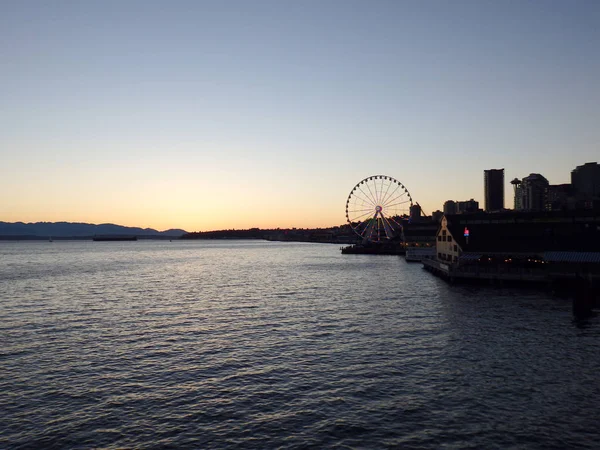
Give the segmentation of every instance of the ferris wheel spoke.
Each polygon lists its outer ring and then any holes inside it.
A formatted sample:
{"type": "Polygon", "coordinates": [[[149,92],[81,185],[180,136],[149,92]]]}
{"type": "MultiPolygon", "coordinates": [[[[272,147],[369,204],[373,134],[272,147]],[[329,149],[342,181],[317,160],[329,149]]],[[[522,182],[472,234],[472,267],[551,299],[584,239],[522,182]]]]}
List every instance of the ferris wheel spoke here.
{"type": "MultiPolygon", "coordinates": [[[[358,195],[355,195],[357,199],[362,201],[365,204],[371,206],[376,206],[373,203],[365,198],[362,197],[357,194],[358,195]]],[[[362,206],[361,204],[360,206],[362,206]]]]}
{"type": "Polygon", "coordinates": [[[373,179],[373,184],[374,196],[377,202],[378,205],[380,201],[379,191],[379,188],[377,182],[377,177],[375,177],[374,181],[373,179]]]}
{"type": "Polygon", "coordinates": [[[361,228],[362,227],[364,226],[364,222],[358,222],[358,224],[357,225],[352,227],[354,231],[360,234],[359,232],[361,228]]]}
{"type": "Polygon", "coordinates": [[[373,204],[376,205],[377,205],[377,199],[373,194],[370,187],[369,183],[366,184],[366,185],[371,197],[369,197],[373,200],[373,204]]]}
{"type": "Polygon", "coordinates": [[[360,222],[355,228],[355,232],[362,236],[369,224],[371,219],[367,219],[367,220],[360,222]]]}
{"type": "Polygon", "coordinates": [[[384,229],[386,233],[386,236],[391,239],[395,234],[395,231],[393,226],[391,226],[391,225],[385,216],[382,216],[382,218],[384,229]]]}
{"type": "Polygon", "coordinates": [[[387,200],[382,206],[385,207],[389,206],[391,203],[405,196],[407,194],[403,192],[403,193],[387,200]]]}
{"type": "Polygon", "coordinates": [[[384,199],[386,198],[390,188],[391,187],[393,183],[389,183],[391,184],[388,184],[386,191],[382,196],[382,203],[384,203],[384,199]]]}
{"type": "Polygon", "coordinates": [[[370,222],[372,221],[368,220],[370,221],[365,223],[368,225],[364,228],[364,230],[359,234],[363,237],[365,237],[365,233],[370,229],[370,222]]]}
{"type": "Polygon", "coordinates": [[[375,216],[372,218],[368,220],[370,221],[366,222],[368,224],[364,231],[360,234],[362,235],[360,236],[367,237],[370,235],[371,235],[373,228],[376,222],[376,216],[375,216]],[[366,232],[366,236],[365,234],[366,232]]]}
{"type": "Polygon", "coordinates": [[[386,197],[384,198],[382,203],[385,205],[386,202],[388,202],[389,198],[393,197],[398,190],[401,186],[400,187],[399,183],[389,196],[388,196],[386,192],[386,197]]]}
{"type": "Polygon", "coordinates": [[[362,212],[367,211],[371,212],[373,210],[372,208],[368,208],[368,209],[351,210],[348,210],[348,212],[362,212]]]}
{"type": "Polygon", "coordinates": [[[387,208],[403,204],[411,202],[409,201],[411,200],[406,200],[406,201],[393,204],[385,206],[387,207],[387,208]]]}
{"type": "Polygon", "coordinates": [[[377,204],[377,199],[373,194],[371,190],[370,183],[367,182],[366,185],[368,190],[370,194],[372,199],[373,199],[375,204],[377,204]]]}
{"type": "Polygon", "coordinates": [[[370,204],[374,206],[376,205],[376,202],[374,202],[371,200],[369,200],[369,195],[366,193],[359,187],[358,189],[361,191],[369,203],[370,204]]]}
{"type": "Polygon", "coordinates": [[[365,217],[371,215],[371,212],[374,210],[370,210],[370,211],[363,214],[361,214],[355,217],[352,218],[355,220],[366,220],[365,217]]]}
{"type": "Polygon", "coordinates": [[[382,200],[383,204],[384,203],[398,191],[399,188],[400,190],[401,185],[397,183],[392,182],[388,187],[388,189],[387,189],[383,199],[382,200]],[[391,192],[390,191],[390,190],[395,184],[395,186],[391,192]]]}
{"type": "Polygon", "coordinates": [[[388,218],[382,215],[382,221],[386,224],[392,229],[394,228],[390,223],[388,218]]]}
{"type": "Polygon", "coordinates": [[[369,195],[364,191],[360,185],[357,185],[357,189],[361,192],[364,197],[368,201],[372,203],[373,202],[369,199],[369,195]]]}
{"type": "Polygon", "coordinates": [[[383,198],[383,190],[385,182],[385,181],[382,177],[381,182],[379,195],[379,199],[382,200],[383,198]]]}
{"type": "Polygon", "coordinates": [[[369,210],[369,212],[362,214],[353,218],[353,220],[361,220],[366,216],[370,215],[370,214],[372,210],[369,210]]]}
{"type": "Polygon", "coordinates": [[[401,224],[397,222],[394,218],[390,216],[388,219],[388,220],[392,222],[399,228],[403,227],[402,226],[401,224]]]}
{"type": "Polygon", "coordinates": [[[384,183],[383,183],[381,188],[380,199],[383,204],[383,202],[390,188],[393,184],[392,182],[388,182],[387,180],[384,180],[384,183]]]}

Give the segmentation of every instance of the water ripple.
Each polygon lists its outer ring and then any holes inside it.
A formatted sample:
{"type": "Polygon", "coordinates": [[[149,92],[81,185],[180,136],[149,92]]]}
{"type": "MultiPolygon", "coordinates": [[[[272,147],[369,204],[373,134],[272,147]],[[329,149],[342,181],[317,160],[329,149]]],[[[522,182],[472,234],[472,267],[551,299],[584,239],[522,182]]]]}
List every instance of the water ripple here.
{"type": "Polygon", "coordinates": [[[106,243],[76,242],[0,244],[0,389],[0,448],[395,448],[418,449],[459,448],[597,448],[600,387],[600,327],[598,317],[579,324],[572,320],[567,302],[533,290],[448,285],[398,257],[340,256],[337,246],[234,241],[228,242],[160,242],[106,243]]]}

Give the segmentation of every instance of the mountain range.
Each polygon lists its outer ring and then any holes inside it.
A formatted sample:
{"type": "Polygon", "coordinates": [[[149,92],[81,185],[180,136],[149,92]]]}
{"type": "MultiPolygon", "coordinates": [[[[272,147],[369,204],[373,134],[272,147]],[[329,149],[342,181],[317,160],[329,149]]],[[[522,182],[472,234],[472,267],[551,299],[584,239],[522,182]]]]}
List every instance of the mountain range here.
{"type": "Polygon", "coordinates": [[[177,229],[170,229],[161,232],[151,228],[128,227],[109,223],[101,224],[78,223],[64,222],[46,222],[26,223],[20,222],[12,223],[0,221],[0,237],[12,238],[21,237],[44,237],[61,238],[72,237],[74,238],[91,237],[95,235],[125,235],[141,237],[170,237],[177,238],[187,233],[185,230],[177,229]]]}

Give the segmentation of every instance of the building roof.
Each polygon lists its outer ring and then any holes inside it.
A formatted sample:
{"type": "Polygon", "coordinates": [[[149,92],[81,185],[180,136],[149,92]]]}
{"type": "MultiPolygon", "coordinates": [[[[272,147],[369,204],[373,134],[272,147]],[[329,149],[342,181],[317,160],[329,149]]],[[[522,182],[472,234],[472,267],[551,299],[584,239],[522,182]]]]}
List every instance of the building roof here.
{"type": "Polygon", "coordinates": [[[528,176],[523,178],[521,182],[530,182],[528,183],[537,182],[541,182],[545,184],[549,184],[548,181],[543,175],[535,173],[532,173],[528,176]]]}
{"type": "Polygon", "coordinates": [[[579,263],[600,263],[600,252],[560,252],[553,251],[544,253],[544,259],[549,262],[556,262],[579,263]]]}

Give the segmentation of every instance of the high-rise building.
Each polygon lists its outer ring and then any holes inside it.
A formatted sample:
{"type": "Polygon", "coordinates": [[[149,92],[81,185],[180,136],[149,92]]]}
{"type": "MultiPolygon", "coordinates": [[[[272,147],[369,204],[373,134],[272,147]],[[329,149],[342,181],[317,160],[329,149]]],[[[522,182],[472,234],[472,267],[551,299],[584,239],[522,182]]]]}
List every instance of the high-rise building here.
{"type": "Polygon", "coordinates": [[[461,214],[470,213],[475,213],[479,211],[479,202],[472,199],[465,201],[457,201],[449,200],[444,203],[444,214],[447,215],[461,214]]]}
{"type": "Polygon", "coordinates": [[[410,208],[410,216],[409,216],[412,222],[415,222],[420,220],[422,210],[419,204],[418,203],[413,205],[410,208]]]}
{"type": "Polygon", "coordinates": [[[432,213],[432,220],[435,222],[440,222],[443,216],[444,215],[442,211],[437,210],[432,213]]]}
{"type": "Polygon", "coordinates": [[[550,211],[562,210],[575,209],[576,205],[576,200],[573,195],[573,190],[571,184],[561,184],[559,185],[549,185],[547,190],[546,203],[546,209],[550,211]]]}
{"type": "Polygon", "coordinates": [[[471,200],[463,201],[459,201],[456,203],[457,207],[457,214],[475,213],[478,212],[479,208],[479,202],[478,202],[473,199],[469,199],[471,200]]]}
{"type": "Polygon", "coordinates": [[[596,162],[592,162],[576,167],[571,173],[571,183],[573,188],[577,194],[581,194],[587,197],[600,197],[600,165],[596,162]]]}
{"type": "Polygon", "coordinates": [[[443,208],[444,215],[453,215],[457,213],[457,206],[456,202],[452,200],[449,200],[444,203],[443,208]]]}
{"type": "Polygon", "coordinates": [[[515,186],[515,199],[514,203],[516,211],[541,211],[546,209],[547,197],[549,182],[545,177],[539,174],[532,173],[528,176],[523,178],[520,182],[516,179],[510,182],[515,186]]]}
{"type": "Polygon", "coordinates": [[[484,170],[484,185],[485,207],[485,212],[499,211],[504,209],[504,168],[500,169],[494,169],[484,170]]]}

